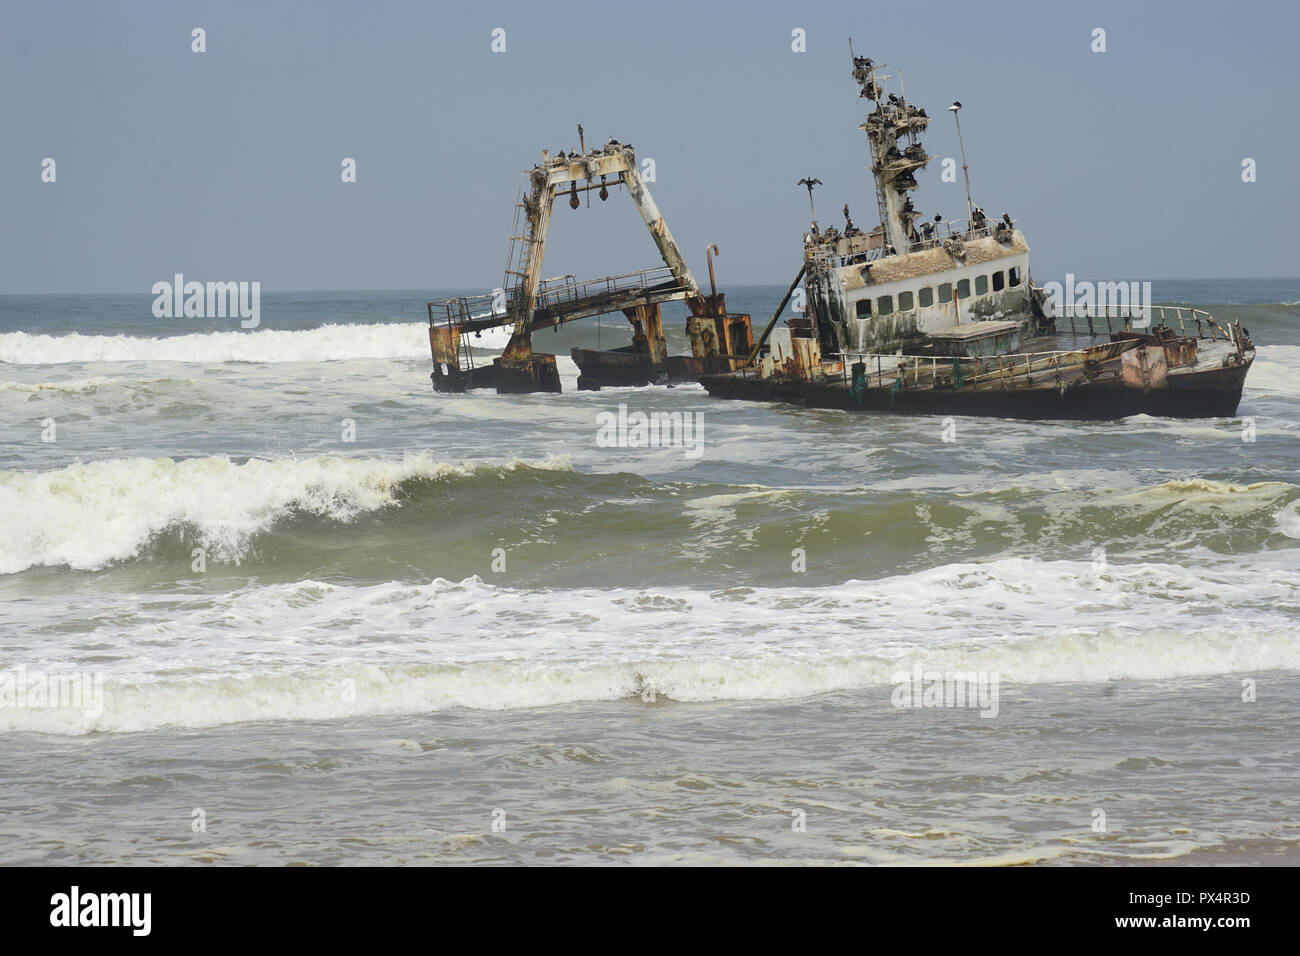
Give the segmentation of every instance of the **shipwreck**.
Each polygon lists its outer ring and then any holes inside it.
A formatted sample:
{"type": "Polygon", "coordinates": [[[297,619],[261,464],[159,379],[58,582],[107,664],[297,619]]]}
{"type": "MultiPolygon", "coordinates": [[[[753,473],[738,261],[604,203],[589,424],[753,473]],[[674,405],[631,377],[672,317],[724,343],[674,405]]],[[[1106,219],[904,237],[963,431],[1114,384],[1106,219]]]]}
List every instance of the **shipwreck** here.
{"type": "MultiPolygon", "coordinates": [[[[887,89],[891,74],[850,50],[859,96],[872,104],[861,126],[867,137],[879,224],[868,232],[854,226],[846,203],[844,229],[818,227],[814,206],[811,227],[803,236],[801,266],[772,318],[755,340],[749,314],[730,313],[715,283],[709,249],[710,294],[702,294],[640,175],[632,147],[614,140],[588,151],[579,126],[580,151],[549,154],[523,176],[503,287],[492,294],[428,304],[434,387],[441,392],[491,386],[504,393],[561,390],[554,356],[532,350],[533,332],[592,316],[620,311],[629,319],[632,342],[614,350],[572,349],[581,388],[699,381],[714,398],[793,403],[810,407],[908,414],[979,415],[1034,419],[1113,419],[1141,413],[1172,417],[1233,417],[1256,351],[1247,330],[1195,308],[1138,303],[1099,306],[1057,305],[1031,278],[1029,244],[1009,213],[993,220],[973,202],[966,174],[967,217],[926,219],[910,198],[930,158],[920,140],[931,120],[926,111],[887,89]],[[627,190],[656,244],[664,264],[647,270],[580,282],[573,276],[541,279],[551,209],[560,197],[578,209],[579,194],[597,190],[604,201],[611,186],[627,190]],[[685,301],[691,355],[668,356],[659,305],[685,301]],[[476,355],[475,336],[502,327],[511,333],[501,354],[487,362],[476,355]],[[782,324],[781,316],[802,282],[806,308],[782,324]]],[[[817,179],[804,178],[811,205],[817,179]]],[[[951,106],[960,140],[959,101],[951,106]]]]}

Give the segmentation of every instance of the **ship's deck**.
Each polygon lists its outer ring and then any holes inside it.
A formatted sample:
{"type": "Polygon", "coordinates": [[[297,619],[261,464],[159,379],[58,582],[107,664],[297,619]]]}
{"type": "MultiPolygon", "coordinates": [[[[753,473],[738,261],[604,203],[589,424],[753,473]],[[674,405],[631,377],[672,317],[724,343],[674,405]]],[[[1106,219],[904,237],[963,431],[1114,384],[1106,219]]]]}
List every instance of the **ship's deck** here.
{"type": "Polygon", "coordinates": [[[865,366],[864,386],[868,388],[961,389],[971,390],[1059,386],[1087,377],[1086,363],[1114,363],[1121,353],[1135,345],[1135,341],[1111,342],[1109,335],[1055,333],[1024,340],[1018,353],[975,357],[927,355],[884,355],[864,353],[845,353],[825,369],[834,377],[837,371],[846,386],[853,385],[853,366],[860,362],[865,366]]]}

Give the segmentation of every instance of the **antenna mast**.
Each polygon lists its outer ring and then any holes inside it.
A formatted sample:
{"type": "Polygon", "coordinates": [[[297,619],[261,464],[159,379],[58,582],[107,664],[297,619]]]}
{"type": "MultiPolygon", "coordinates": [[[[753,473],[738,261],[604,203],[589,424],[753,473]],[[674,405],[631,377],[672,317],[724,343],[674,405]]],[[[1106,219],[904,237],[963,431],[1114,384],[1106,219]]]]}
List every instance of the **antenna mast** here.
{"type": "Polygon", "coordinates": [[[854,55],[852,76],[860,84],[860,97],[873,101],[875,106],[860,127],[867,133],[873,162],[872,169],[885,245],[895,252],[906,252],[915,232],[913,224],[919,215],[913,207],[908,194],[918,186],[914,173],[928,164],[929,157],[918,140],[918,134],[928,127],[928,118],[924,110],[907,105],[903,97],[888,93],[882,81],[888,78],[888,74],[878,73],[871,59],[854,55]],[[899,137],[905,137],[906,146],[900,150],[899,137]]]}
{"type": "Polygon", "coordinates": [[[968,225],[973,226],[973,203],[971,197],[971,191],[966,158],[958,114],[962,107],[960,101],[954,101],[953,105],[948,108],[953,114],[956,122],[960,148],[963,161],[962,165],[968,202],[968,225]]]}

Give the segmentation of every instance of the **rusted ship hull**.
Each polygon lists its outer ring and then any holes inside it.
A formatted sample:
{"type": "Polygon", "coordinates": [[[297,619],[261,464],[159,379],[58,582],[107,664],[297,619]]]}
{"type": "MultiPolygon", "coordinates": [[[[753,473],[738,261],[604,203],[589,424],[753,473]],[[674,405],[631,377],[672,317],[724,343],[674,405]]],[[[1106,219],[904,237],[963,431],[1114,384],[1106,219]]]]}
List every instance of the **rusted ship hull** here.
{"type": "Polygon", "coordinates": [[[899,386],[854,388],[851,383],[836,380],[819,382],[772,377],[762,378],[750,372],[704,376],[700,380],[712,397],[802,405],[806,407],[910,415],[1001,417],[1028,420],[1113,420],[1139,414],[1177,418],[1235,417],[1251,360],[1239,365],[1168,377],[1162,387],[1144,388],[1119,381],[1083,381],[1064,386],[1049,381],[1011,388],[914,388],[899,386]]]}
{"type": "Polygon", "coordinates": [[[577,383],[579,390],[598,390],[604,387],[641,387],[649,385],[670,385],[698,381],[704,369],[704,362],[691,356],[668,356],[659,364],[652,363],[650,356],[636,351],[631,347],[613,350],[597,350],[574,347],[570,355],[581,372],[577,383]]]}

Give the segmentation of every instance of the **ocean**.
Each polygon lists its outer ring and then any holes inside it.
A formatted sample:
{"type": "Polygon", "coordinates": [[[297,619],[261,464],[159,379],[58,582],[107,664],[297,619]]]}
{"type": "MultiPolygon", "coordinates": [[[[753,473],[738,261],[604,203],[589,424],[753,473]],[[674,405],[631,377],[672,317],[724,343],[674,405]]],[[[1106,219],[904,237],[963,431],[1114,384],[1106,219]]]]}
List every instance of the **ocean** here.
{"type": "MultiPolygon", "coordinates": [[[[1264,863],[1295,858],[1300,834],[1295,768],[1300,755],[1300,280],[1157,281],[1156,301],[1191,304],[1247,326],[1259,350],[1237,418],[1069,423],[890,417],[713,399],[698,385],[579,392],[569,350],[631,341],[621,316],[537,334],[534,348],[558,354],[563,395],[434,394],[424,303],[463,291],[263,293],[259,328],[231,319],[155,319],[150,295],[0,295],[0,864],[682,864],[687,863],[1004,864],[1264,863]],[[663,412],[693,424],[691,445],[608,440],[601,422],[663,412]],[[943,690],[952,676],[972,675],[967,699],[943,690]]],[[[784,287],[730,288],[727,305],[765,324],[784,287]]],[[[671,351],[687,352],[680,307],[665,308],[671,351]]]]}

